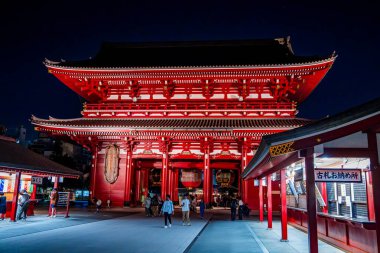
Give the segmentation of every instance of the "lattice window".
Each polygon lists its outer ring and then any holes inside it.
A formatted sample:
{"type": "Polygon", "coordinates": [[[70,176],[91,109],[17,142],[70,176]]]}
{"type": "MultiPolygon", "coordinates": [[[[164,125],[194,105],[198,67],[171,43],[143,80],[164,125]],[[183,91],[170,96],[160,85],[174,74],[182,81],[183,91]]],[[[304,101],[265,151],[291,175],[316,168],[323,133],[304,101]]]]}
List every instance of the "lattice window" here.
{"type": "Polygon", "coordinates": [[[368,218],[368,215],[367,204],[360,204],[356,203],[355,205],[354,203],[353,210],[353,216],[356,218],[368,218]]]}

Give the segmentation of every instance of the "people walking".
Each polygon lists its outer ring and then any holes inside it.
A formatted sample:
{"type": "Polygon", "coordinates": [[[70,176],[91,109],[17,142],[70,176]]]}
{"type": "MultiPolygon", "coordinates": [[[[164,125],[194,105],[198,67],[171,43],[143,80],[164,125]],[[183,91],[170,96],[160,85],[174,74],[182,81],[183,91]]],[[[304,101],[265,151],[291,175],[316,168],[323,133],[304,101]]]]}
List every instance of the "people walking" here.
{"type": "Polygon", "coordinates": [[[144,200],[145,213],[147,217],[150,217],[152,215],[151,206],[151,199],[148,193],[146,197],[144,200]]]}
{"type": "Polygon", "coordinates": [[[243,214],[244,204],[242,200],[243,199],[239,199],[238,204],[238,214],[239,220],[242,220],[243,218],[243,214]]]}
{"type": "Polygon", "coordinates": [[[26,220],[27,216],[27,210],[29,205],[30,197],[30,196],[25,189],[23,189],[20,191],[20,195],[18,199],[18,205],[16,217],[18,221],[22,219],[26,220]]]}
{"type": "Polygon", "coordinates": [[[173,203],[170,198],[170,195],[166,195],[166,199],[163,204],[162,207],[161,212],[165,213],[164,214],[165,225],[164,228],[167,228],[169,226],[170,229],[171,225],[172,225],[171,216],[174,212],[174,208],[173,203]],[[169,225],[168,225],[167,221],[168,222],[169,220],[169,225]]]}
{"type": "Polygon", "coordinates": [[[4,192],[0,192],[0,219],[3,220],[4,220],[6,213],[6,197],[4,196],[4,192]]]}
{"type": "Polygon", "coordinates": [[[50,202],[51,212],[49,216],[50,217],[51,217],[55,218],[56,216],[56,207],[58,203],[58,192],[57,188],[54,188],[50,195],[50,202]]]}
{"type": "Polygon", "coordinates": [[[96,202],[96,213],[99,213],[101,208],[102,203],[101,199],[98,199],[96,202]]]}
{"type": "Polygon", "coordinates": [[[200,216],[202,220],[204,217],[205,204],[203,199],[202,197],[199,204],[200,210],[200,216]]]}
{"type": "Polygon", "coordinates": [[[190,212],[190,202],[188,198],[188,197],[187,193],[182,200],[181,202],[182,212],[182,221],[183,221],[182,225],[184,226],[186,225],[190,226],[191,225],[190,220],[189,214],[190,212]]]}
{"type": "Polygon", "coordinates": [[[234,221],[235,221],[236,217],[236,214],[237,202],[235,198],[234,197],[231,201],[231,206],[230,204],[231,212],[231,220],[234,221]]]}

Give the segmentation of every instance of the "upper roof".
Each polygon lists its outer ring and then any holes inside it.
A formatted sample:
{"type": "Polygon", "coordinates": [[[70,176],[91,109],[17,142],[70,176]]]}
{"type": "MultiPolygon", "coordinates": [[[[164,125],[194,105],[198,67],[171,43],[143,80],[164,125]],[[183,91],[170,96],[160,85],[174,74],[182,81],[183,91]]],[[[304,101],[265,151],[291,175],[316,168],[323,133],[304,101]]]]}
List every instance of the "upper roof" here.
{"type": "Polygon", "coordinates": [[[310,56],[298,56],[294,55],[290,42],[290,37],[286,38],[236,41],[209,41],[187,42],[168,42],[146,43],[103,43],[100,50],[95,57],[87,60],[75,61],[65,61],[55,62],[46,60],[45,65],[80,68],[114,68],[118,67],[123,68],[165,67],[220,66],[253,65],[294,64],[299,64],[319,61],[324,60],[330,57],[310,56]]]}
{"type": "Polygon", "coordinates": [[[312,147],[361,131],[364,131],[373,128],[380,132],[380,97],[369,102],[354,108],[348,110],[331,117],[324,118],[304,126],[280,133],[264,136],[256,153],[243,172],[243,178],[250,177],[250,178],[261,177],[273,172],[272,169],[287,159],[292,157],[296,151],[312,147]]]}
{"type": "Polygon", "coordinates": [[[301,126],[310,122],[309,120],[296,118],[280,119],[230,119],[226,118],[216,119],[212,118],[204,119],[191,118],[187,119],[181,118],[164,119],[160,118],[148,118],[120,119],[111,118],[97,119],[88,118],[68,119],[69,120],[49,118],[49,120],[32,117],[32,123],[36,125],[43,126],[61,128],[67,128],[84,129],[93,128],[97,129],[106,128],[153,129],[195,129],[250,129],[257,128],[255,129],[268,128],[292,128],[301,126]]]}
{"type": "Polygon", "coordinates": [[[74,170],[52,161],[47,158],[43,156],[25,148],[15,142],[5,138],[0,137],[0,170],[20,172],[37,175],[56,176],[71,177],[78,178],[82,173],[78,171],[74,170]]]}

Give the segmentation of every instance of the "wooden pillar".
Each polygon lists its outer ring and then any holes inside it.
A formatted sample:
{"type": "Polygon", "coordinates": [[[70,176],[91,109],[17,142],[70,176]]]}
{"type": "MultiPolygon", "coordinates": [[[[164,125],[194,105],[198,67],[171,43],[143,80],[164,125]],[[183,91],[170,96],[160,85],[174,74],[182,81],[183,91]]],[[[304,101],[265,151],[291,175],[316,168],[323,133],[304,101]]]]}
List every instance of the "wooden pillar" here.
{"type": "Polygon", "coordinates": [[[20,186],[21,174],[21,172],[16,172],[16,175],[14,185],[14,193],[12,201],[12,208],[11,213],[10,220],[15,222],[16,220],[16,215],[18,204],[18,198],[20,186]]]}
{"type": "Polygon", "coordinates": [[[380,167],[378,144],[376,134],[377,133],[373,131],[369,131],[367,134],[369,154],[370,160],[370,168],[372,176],[373,195],[374,207],[374,215],[376,220],[375,225],[376,229],[377,247],[379,251],[380,249],[380,218],[379,220],[380,214],[380,167]]]}
{"type": "Polygon", "coordinates": [[[143,180],[142,178],[143,186],[143,195],[146,196],[148,194],[149,190],[149,171],[148,169],[144,169],[140,172],[142,173],[143,180]]]}
{"type": "Polygon", "coordinates": [[[179,170],[177,169],[173,169],[173,193],[172,200],[175,201],[179,201],[178,192],[179,175],[179,170]]]}
{"type": "Polygon", "coordinates": [[[271,175],[268,175],[267,178],[267,207],[268,211],[267,216],[268,225],[268,229],[272,229],[272,186],[271,175]]]}
{"type": "Polygon", "coordinates": [[[33,190],[31,196],[31,200],[33,200],[30,205],[29,207],[29,211],[31,211],[27,214],[33,216],[34,216],[34,209],[37,202],[36,202],[37,186],[36,184],[33,184],[33,190]]]}
{"type": "Polygon", "coordinates": [[[165,150],[162,156],[162,162],[161,179],[161,197],[163,200],[166,199],[166,196],[168,192],[168,152],[166,151],[165,150]]]}
{"type": "Polygon", "coordinates": [[[375,221],[375,216],[374,203],[373,186],[372,179],[372,175],[371,171],[366,171],[366,188],[367,202],[367,206],[368,220],[371,221],[375,221]]]}
{"type": "Polygon", "coordinates": [[[92,158],[91,179],[90,183],[91,195],[90,193],[91,198],[95,197],[96,195],[96,183],[97,167],[98,149],[97,145],[94,145],[92,149],[92,158]]]}
{"type": "Polygon", "coordinates": [[[140,203],[141,199],[141,170],[139,169],[137,170],[136,168],[135,175],[135,201],[137,206],[140,203]]]}
{"type": "Polygon", "coordinates": [[[209,207],[211,204],[211,200],[212,184],[211,179],[212,181],[212,172],[210,166],[209,148],[208,144],[204,149],[205,149],[204,160],[204,180],[203,184],[204,200],[206,206],[209,207]]]}
{"type": "Polygon", "coordinates": [[[287,224],[287,212],[286,185],[286,178],[285,169],[281,169],[280,172],[280,176],[281,180],[280,180],[281,202],[281,233],[282,231],[281,241],[285,242],[288,241],[287,224]]]}
{"type": "Polygon", "coordinates": [[[129,206],[131,202],[131,194],[133,174],[133,170],[132,150],[130,149],[128,150],[127,151],[126,172],[125,172],[126,174],[125,178],[126,178],[125,182],[125,186],[124,193],[125,191],[124,200],[124,204],[125,206],[129,206]]]}
{"type": "Polygon", "coordinates": [[[328,212],[328,201],[327,186],[326,182],[321,182],[320,184],[321,190],[321,194],[324,201],[326,205],[327,206],[322,207],[322,212],[327,214],[328,212]]]}
{"type": "Polygon", "coordinates": [[[172,198],[173,194],[173,171],[172,169],[168,169],[168,189],[167,194],[169,194],[172,198]]]}
{"type": "Polygon", "coordinates": [[[306,193],[307,203],[308,225],[308,235],[309,253],[318,253],[318,241],[317,220],[316,203],[315,184],[314,165],[313,148],[309,148],[301,151],[301,156],[305,158],[306,182],[306,193]]]}
{"type": "Polygon", "coordinates": [[[259,221],[262,222],[263,222],[264,218],[264,214],[263,205],[264,201],[263,200],[263,185],[262,178],[260,178],[259,181],[259,221]]]}
{"type": "MultiPolygon", "coordinates": [[[[248,182],[249,181],[240,179],[241,181],[241,187],[239,188],[242,200],[245,204],[248,200],[248,196],[247,198],[248,190],[248,182]]],[[[247,164],[247,152],[248,148],[244,144],[243,142],[241,150],[242,148],[241,166],[241,173],[243,172],[247,164]]]]}

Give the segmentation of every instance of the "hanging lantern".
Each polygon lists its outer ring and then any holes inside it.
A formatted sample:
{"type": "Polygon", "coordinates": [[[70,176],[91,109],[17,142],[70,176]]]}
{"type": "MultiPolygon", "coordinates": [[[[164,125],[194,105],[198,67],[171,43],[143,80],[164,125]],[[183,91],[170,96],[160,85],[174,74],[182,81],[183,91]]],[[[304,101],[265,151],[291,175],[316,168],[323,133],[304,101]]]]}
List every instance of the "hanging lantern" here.
{"type": "Polygon", "coordinates": [[[200,171],[194,170],[182,170],[181,181],[182,184],[187,188],[195,188],[199,187],[202,181],[201,175],[200,171]]]}

